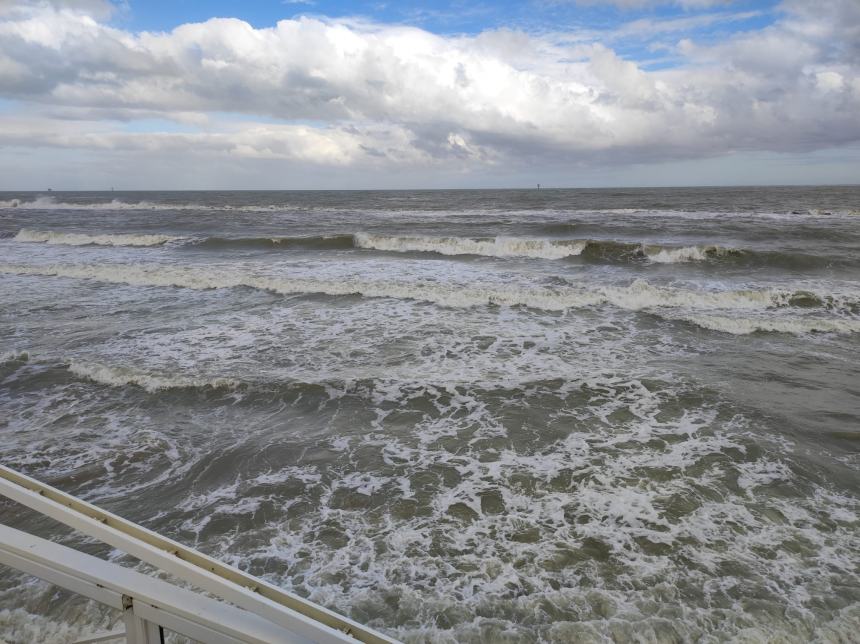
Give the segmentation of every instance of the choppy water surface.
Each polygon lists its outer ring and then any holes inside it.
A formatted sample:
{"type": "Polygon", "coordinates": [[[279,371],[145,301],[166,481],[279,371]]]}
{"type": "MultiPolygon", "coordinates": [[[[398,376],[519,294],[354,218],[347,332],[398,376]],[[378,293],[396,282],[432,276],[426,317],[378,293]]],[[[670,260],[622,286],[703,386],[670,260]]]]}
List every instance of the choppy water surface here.
{"type": "MultiPolygon", "coordinates": [[[[235,193],[74,193],[0,194],[0,456],[5,463],[409,642],[852,641],[860,627],[860,188],[677,189],[673,190],[235,193]]],[[[12,641],[58,640],[116,617],[5,569],[0,577],[0,635],[12,641]]],[[[5,503],[0,521],[113,557],[118,556],[5,503]]]]}

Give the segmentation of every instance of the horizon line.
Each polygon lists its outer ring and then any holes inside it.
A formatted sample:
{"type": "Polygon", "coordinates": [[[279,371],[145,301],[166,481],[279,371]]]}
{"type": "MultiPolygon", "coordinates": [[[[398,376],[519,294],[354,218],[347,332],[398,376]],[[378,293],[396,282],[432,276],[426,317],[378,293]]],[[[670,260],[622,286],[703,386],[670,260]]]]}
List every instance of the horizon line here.
{"type": "Polygon", "coordinates": [[[722,184],[674,185],[586,186],[573,187],[557,186],[548,186],[494,187],[404,188],[183,188],[161,189],[157,188],[135,189],[130,188],[70,189],[56,189],[52,188],[38,189],[0,189],[0,193],[32,193],[37,194],[60,193],[130,193],[153,192],[448,192],[459,191],[463,192],[474,191],[535,191],[613,190],[712,189],[796,188],[860,188],[860,182],[854,183],[783,184],[722,184]]]}

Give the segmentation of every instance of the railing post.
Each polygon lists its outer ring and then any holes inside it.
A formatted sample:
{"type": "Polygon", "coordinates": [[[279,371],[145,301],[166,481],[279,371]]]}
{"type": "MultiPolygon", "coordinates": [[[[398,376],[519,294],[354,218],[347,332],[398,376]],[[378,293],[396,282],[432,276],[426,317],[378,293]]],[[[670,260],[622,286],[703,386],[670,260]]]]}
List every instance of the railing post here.
{"type": "Polygon", "coordinates": [[[133,598],[123,594],[123,618],[126,629],[126,640],[127,644],[164,644],[163,630],[159,625],[139,617],[134,612],[133,598]]]}

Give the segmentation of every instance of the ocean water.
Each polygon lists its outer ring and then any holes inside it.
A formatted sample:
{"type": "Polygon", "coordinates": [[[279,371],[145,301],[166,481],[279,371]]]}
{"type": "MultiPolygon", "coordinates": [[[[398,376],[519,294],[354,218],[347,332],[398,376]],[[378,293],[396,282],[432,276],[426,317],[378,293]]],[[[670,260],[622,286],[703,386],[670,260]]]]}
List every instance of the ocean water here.
{"type": "MultiPolygon", "coordinates": [[[[860,623],[860,187],[807,188],[361,192],[196,192],[0,194],[0,458],[2,462],[409,642],[850,642],[860,623]]],[[[0,640],[57,642],[117,619],[97,606],[5,569],[0,572],[0,640]]],[[[0,521],[133,566],[121,555],[3,501],[0,521]]]]}

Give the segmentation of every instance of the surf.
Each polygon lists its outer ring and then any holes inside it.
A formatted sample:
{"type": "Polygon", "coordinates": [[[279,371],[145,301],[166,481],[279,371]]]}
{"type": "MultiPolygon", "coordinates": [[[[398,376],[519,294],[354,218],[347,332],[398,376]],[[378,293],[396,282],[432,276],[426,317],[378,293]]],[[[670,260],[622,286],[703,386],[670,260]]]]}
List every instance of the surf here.
{"type": "MultiPolygon", "coordinates": [[[[660,314],[663,310],[761,311],[786,308],[815,309],[850,316],[849,322],[826,328],[833,332],[853,332],[860,329],[854,322],[854,316],[860,308],[860,294],[816,293],[808,290],[767,288],[731,290],[704,290],[655,285],[643,279],[636,279],[626,286],[608,285],[584,285],[551,287],[526,285],[466,284],[433,283],[399,280],[376,280],[351,277],[336,279],[266,275],[197,267],[166,267],[153,264],[68,264],[46,265],[0,264],[0,273],[80,279],[139,286],[188,288],[200,290],[247,287],[287,295],[314,294],[410,300],[455,308],[483,306],[518,306],[547,311],[560,311],[609,305],[630,311],[650,311],[660,314]]],[[[773,326],[774,331],[787,327],[773,326]]]]}
{"type": "Polygon", "coordinates": [[[72,233],[21,229],[13,239],[18,242],[39,243],[45,243],[51,245],[59,245],[82,246],[90,245],[103,246],[138,246],[142,247],[155,246],[160,246],[180,238],[172,236],[159,234],[97,234],[93,235],[81,233],[72,233]]]}

